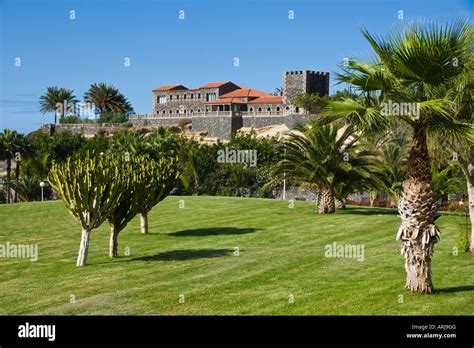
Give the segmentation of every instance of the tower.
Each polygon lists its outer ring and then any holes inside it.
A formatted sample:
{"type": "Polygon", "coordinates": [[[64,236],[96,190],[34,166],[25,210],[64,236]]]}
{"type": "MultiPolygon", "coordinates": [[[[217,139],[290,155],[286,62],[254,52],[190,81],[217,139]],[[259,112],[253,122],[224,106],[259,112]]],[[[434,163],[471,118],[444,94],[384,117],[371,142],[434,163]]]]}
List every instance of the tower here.
{"type": "Polygon", "coordinates": [[[329,72],[312,71],[306,70],[304,71],[288,71],[283,74],[283,103],[290,104],[295,96],[302,93],[317,93],[321,96],[325,96],[329,94],[329,72]]]}

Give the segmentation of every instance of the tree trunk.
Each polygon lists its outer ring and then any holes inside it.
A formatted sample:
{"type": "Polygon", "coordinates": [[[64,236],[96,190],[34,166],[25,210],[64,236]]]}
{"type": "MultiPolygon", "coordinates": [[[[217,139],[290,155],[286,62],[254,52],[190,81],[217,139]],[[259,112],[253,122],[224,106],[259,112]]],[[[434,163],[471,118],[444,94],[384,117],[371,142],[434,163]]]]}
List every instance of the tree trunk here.
{"type": "Polygon", "coordinates": [[[469,150],[469,156],[467,161],[461,161],[463,172],[466,178],[467,184],[467,195],[468,200],[467,205],[469,213],[470,220],[471,226],[471,234],[469,244],[469,251],[474,254],[474,146],[471,146],[469,150]]]}
{"type": "Polygon", "coordinates": [[[11,194],[10,190],[11,180],[11,159],[7,159],[7,167],[6,186],[6,203],[10,203],[11,201],[11,194]]]}
{"type": "Polygon", "coordinates": [[[431,262],[434,250],[434,244],[440,240],[439,230],[434,223],[434,216],[436,208],[433,201],[433,184],[431,178],[431,164],[426,141],[426,133],[424,129],[415,129],[414,136],[410,153],[406,177],[403,183],[403,193],[399,205],[399,211],[402,222],[397,234],[397,240],[402,240],[401,251],[405,258],[405,267],[407,275],[405,288],[408,292],[431,293],[433,289],[431,269],[431,262]]]}
{"type": "Polygon", "coordinates": [[[16,185],[14,197],[14,202],[17,202],[18,200],[18,188],[19,184],[20,168],[20,161],[16,161],[15,176],[16,181],[16,185]]]}
{"type": "Polygon", "coordinates": [[[342,210],[346,209],[345,199],[341,198],[343,199],[337,199],[336,197],[335,201],[335,205],[336,209],[344,209],[342,210]]]}
{"type": "Polygon", "coordinates": [[[334,195],[331,189],[329,188],[321,188],[319,191],[319,196],[318,213],[322,214],[329,213],[334,213],[335,211],[335,200],[334,195]]]}
{"type": "Polygon", "coordinates": [[[76,265],[79,267],[80,266],[85,266],[87,261],[88,250],[90,235],[90,230],[84,229],[83,227],[82,231],[80,247],[76,265]]]}
{"type": "Polygon", "coordinates": [[[146,234],[148,233],[148,213],[146,212],[142,212],[140,215],[140,223],[141,233],[146,234]]]}
{"type": "Polygon", "coordinates": [[[109,245],[109,255],[111,258],[118,257],[118,232],[115,226],[111,226],[111,231],[109,245]]]}

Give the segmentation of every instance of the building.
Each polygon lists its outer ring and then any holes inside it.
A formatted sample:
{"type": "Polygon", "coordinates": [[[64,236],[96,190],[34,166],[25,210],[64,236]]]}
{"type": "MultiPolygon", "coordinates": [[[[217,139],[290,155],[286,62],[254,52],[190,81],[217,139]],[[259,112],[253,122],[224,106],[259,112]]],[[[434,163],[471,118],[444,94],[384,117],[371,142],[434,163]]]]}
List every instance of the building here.
{"type": "Polygon", "coordinates": [[[176,124],[180,119],[187,118],[191,119],[193,131],[206,133],[208,136],[229,139],[236,130],[242,127],[262,127],[277,124],[286,124],[291,128],[294,123],[303,121],[307,118],[306,112],[291,104],[293,99],[299,93],[317,93],[323,96],[329,94],[329,73],[305,70],[307,71],[288,71],[283,74],[283,86],[282,95],[277,96],[246,87],[240,86],[230,81],[220,82],[212,82],[197,88],[190,89],[180,84],[167,85],[156,88],[152,91],[152,107],[153,113],[149,115],[131,115],[131,121],[135,124],[144,124],[169,125],[176,124]]]}

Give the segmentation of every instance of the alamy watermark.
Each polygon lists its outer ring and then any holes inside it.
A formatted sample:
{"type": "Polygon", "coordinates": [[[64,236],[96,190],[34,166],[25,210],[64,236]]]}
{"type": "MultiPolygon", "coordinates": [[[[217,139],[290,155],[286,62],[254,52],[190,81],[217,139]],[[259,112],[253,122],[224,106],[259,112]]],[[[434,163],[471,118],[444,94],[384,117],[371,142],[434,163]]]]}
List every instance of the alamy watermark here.
{"type": "Polygon", "coordinates": [[[386,101],[388,102],[383,101],[380,105],[381,109],[380,111],[381,115],[386,116],[403,116],[410,117],[415,119],[419,119],[420,115],[420,110],[419,103],[413,102],[395,102],[391,100],[386,101]]]}
{"type": "Polygon", "coordinates": [[[226,146],[225,149],[221,149],[217,151],[218,156],[217,161],[219,163],[225,163],[234,164],[238,163],[243,164],[247,164],[251,167],[256,167],[257,163],[257,150],[240,150],[230,149],[226,146]]]}
{"type": "Polygon", "coordinates": [[[92,117],[96,115],[97,109],[94,103],[82,102],[67,102],[66,100],[61,103],[59,102],[55,104],[55,111],[57,115],[87,117],[92,117]]]}
{"type": "Polygon", "coordinates": [[[325,246],[325,257],[330,258],[353,258],[358,260],[356,261],[363,262],[365,259],[365,248],[364,244],[339,244],[334,242],[325,246]]]}
{"type": "Polygon", "coordinates": [[[31,245],[25,244],[13,244],[9,242],[4,243],[6,244],[0,244],[0,258],[29,258],[32,262],[36,262],[38,259],[38,244],[32,244],[31,245]]]}

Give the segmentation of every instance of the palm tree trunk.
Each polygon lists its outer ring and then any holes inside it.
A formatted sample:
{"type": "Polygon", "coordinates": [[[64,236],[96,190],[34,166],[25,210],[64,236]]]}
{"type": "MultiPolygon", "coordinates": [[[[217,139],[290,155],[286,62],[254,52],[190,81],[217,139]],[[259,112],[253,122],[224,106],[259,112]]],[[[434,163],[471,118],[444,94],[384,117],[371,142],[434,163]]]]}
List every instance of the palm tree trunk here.
{"type": "Polygon", "coordinates": [[[335,211],[335,198],[333,193],[331,189],[329,188],[321,188],[319,191],[319,196],[318,213],[322,214],[329,213],[334,213],[335,211]]]}
{"type": "Polygon", "coordinates": [[[109,245],[109,255],[111,258],[118,257],[118,232],[117,228],[113,225],[111,227],[111,231],[109,245]]]}
{"type": "Polygon", "coordinates": [[[143,234],[147,234],[148,232],[148,217],[147,212],[142,212],[140,215],[140,225],[141,231],[143,234]]]}
{"type": "Polygon", "coordinates": [[[409,158],[406,177],[403,183],[403,193],[399,205],[399,211],[402,221],[401,225],[397,234],[397,240],[402,240],[401,251],[405,258],[405,269],[407,274],[405,287],[408,292],[431,293],[433,289],[431,267],[431,262],[434,250],[434,244],[440,240],[439,231],[434,222],[434,215],[436,208],[433,201],[433,186],[430,169],[431,164],[426,141],[426,129],[415,129],[413,140],[409,158]]]}
{"type": "Polygon", "coordinates": [[[10,183],[11,179],[11,159],[7,159],[7,168],[6,187],[6,203],[10,203],[11,201],[10,183]]]}
{"type": "Polygon", "coordinates": [[[79,267],[80,266],[85,266],[87,261],[88,250],[90,235],[90,230],[84,229],[83,227],[82,231],[80,247],[76,265],[79,267]]]}
{"type": "Polygon", "coordinates": [[[17,186],[15,190],[14,197],[14,202],[17,202],[18,200],[18,187],[19,183],[20,169],[20,165],[21,161],[16,161],[15,176],[16,182],[16,186],[17,186]]]}

